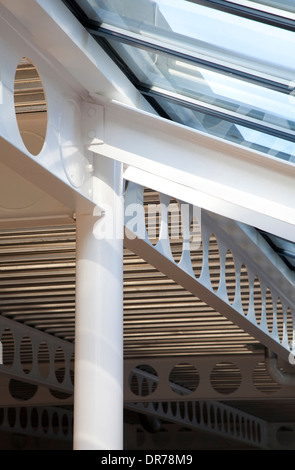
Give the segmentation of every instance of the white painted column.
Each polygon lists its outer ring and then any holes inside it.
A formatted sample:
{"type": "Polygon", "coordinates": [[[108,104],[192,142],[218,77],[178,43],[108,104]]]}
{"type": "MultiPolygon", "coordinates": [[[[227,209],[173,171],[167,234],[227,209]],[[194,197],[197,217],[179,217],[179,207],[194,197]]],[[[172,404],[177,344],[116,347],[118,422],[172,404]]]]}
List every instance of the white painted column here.
{"type": "Polygon", "coordinates": [[[77,251],[76,284],[76,325],[75,348],[74,420],[74,450],[119,450],[123,448],[123,235],[123,213],[121,164],[105,158],[96,157],[94,185],[95,199],[105,210],[105,215],[100,219],[94,214],[77,214],[77,251]]]}

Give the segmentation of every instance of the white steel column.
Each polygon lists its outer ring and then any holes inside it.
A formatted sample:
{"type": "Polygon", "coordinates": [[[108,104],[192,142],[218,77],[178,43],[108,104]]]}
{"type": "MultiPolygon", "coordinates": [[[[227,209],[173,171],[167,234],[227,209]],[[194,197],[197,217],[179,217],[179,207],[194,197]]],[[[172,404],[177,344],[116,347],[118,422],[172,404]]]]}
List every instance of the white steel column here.
{"type": "Polygon", "coordinates": [[[95,160],[94,183],[95,198],[104,209],[106,213],[100,218],[95,214],[77,214],[76,321],[75,352],[74,422],[74,450],[88,450],[105,449],[120,450],[123,446],[123,237],[122,164],[103,158],[95,160]]]}

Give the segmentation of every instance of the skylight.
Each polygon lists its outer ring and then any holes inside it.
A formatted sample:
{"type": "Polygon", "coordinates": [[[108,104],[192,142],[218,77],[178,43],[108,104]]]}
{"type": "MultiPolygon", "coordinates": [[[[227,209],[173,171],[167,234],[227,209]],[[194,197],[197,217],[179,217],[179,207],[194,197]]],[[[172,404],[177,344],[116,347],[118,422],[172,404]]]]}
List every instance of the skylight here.
{"type": "Polygon", "coordinates": [[[295,65],[291,59],[291,51],[295,49],[295,36],[293,32],[195,3],[179,0],[160,0],[156,2],[148,0],[78,0],[66,2],[80,9],[80,20],[88,30],[108,51],[141,92],[156,108],[160,114],[183,124],[288,161],[293,162],[295,134],[295,104],[294,93],[295,65]]]}
{"type": "MultiPolygon", "coordinates": [[[[64,0],[88,31],[108,53],[161,116],[211,135],[221,138],[291,163],[295,163],[295,64],[293,57],[295,46],[295,8],[293,0],[189,0],[64,0]]],[[[293,245],[286,247],[286,242],[269,236],[268,240],[293,271],[295,266],[293,245]]]]}

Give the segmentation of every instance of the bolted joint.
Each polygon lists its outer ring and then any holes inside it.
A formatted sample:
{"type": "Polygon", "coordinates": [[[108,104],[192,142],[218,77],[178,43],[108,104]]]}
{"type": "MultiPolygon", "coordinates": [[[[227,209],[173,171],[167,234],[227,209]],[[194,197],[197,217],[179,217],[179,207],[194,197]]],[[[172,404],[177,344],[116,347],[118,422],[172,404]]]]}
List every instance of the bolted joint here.
{"type": "Polygon", "coordinates": [[[104,114],[104,110],[103,106],[94,103],[88,102],[83,102],[82,107],[82,131],[83,141],[84,145],[88,146],[91,144],[102,144],[104,139],[103,140],[104,128],[103,122],[104,114]]]}

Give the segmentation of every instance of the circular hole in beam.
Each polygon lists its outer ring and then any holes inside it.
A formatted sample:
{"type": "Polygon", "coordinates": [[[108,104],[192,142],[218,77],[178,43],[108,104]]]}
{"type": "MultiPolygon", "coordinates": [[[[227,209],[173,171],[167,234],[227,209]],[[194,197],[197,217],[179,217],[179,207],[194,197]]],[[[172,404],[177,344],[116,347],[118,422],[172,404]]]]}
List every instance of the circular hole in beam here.
{"type": "Polygon", "coordinates": [[[179,363],[172,369],[169,375],[169,381],[171,389],[178,395],[188,395],[195,391],[199,384],[200,378],[199,373],[193,365],[189,363],[179,363]]]}
{"type": "Polygon", "coordinates": [[[242,379],[240,369],[234,364],[230,362],[222,362],[217,364],[212,370],[210,375],[210,379],[211,385],[215,391],[223,395],[233,394],[239,387],[241,383],[242,379]]]}

